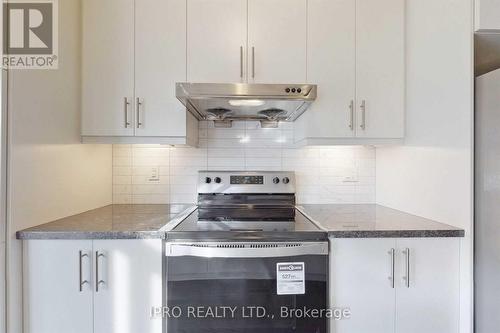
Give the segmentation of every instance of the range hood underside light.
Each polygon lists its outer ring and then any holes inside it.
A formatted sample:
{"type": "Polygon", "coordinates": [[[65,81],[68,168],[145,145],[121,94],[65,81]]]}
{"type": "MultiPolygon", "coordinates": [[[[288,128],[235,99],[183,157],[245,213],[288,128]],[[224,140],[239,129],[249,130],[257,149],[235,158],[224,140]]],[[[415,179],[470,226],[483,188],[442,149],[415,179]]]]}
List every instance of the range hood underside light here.
{"type": "Polygon", "coordinates": [[[229,100],[229,104],[232,106],[240,107],[243,106],[261,106],[265,104],[265,101],[253,99],[247,99],[249,100],[243,99],[237,99],[235,100],[229,100]]]}

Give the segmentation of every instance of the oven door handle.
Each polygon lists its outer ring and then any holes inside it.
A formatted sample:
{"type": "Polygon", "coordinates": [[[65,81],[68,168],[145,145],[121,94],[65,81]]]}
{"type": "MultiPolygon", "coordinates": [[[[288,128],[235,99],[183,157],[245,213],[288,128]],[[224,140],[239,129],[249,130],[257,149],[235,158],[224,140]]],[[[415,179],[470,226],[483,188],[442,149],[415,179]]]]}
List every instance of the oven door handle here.
{"type": "Polygon", "coordinates": [[[179,257],[188,256],[208,258],[257,258],[280,257],[285,257],[305,255],[328,255],[328,242],[308,242],[286,243],[270,243],[266,242],[258,243],[216,243],[194,242],[192,243],[166,243],[165,253],[167,257],[179,257]]]}

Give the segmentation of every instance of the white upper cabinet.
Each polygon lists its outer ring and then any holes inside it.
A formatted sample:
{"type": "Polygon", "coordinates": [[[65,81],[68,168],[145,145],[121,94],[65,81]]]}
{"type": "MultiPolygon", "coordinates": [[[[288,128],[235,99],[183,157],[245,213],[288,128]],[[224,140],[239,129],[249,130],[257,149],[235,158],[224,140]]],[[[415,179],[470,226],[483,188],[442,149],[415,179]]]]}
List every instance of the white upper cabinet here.
{"type": "Polygon", "coordinates": [[[135,124],[135,135],[154,137],[169,136],[182,137],[187,135],[186,130],[186,112],[185,107],[176,99],[175,84],[186,80],[186,14],[186,0],[141,0],[136,2],[135,31],[136,36],[135,45],[135,95],[134,106],[136,111],[135,124]]]}
{"type": "Polygon", "coordinates": [[[306,79],[306,33],[307,29],[306,20],[306,0],[248,0],[248,63],[249,77],[248,82],[263,83],[303,83],[306,79]]]}
{"type": "Polygon", "coordinates": [[[186,0],[112,0],[108,1],[87,0],[83,1],[83,34],[82,107],[82,142],[113,143],[156,143],[197,145],[197,123],[176,98],[175,83],[186,80],[186,0]]]}
{"type": "Polygon", "coordinates": [[[303,83],[306,79],[306,0],[187,0],[187,80],[191,82],[262,83],[303,83]]]}
{"type": "Polygon", "coordinates": [[[500,30],[500,2],[497,0],[475,0],[475,31],[483,31],[500,30]]]}
{"type": "Polygon", "coordinates": [[[405,84],[405,0],[356,0],[356,67],[357,123],[357,136],[371,138],[402,138],[404,134],[405,84]]]}
{"type": "Polygon", "coordinates": [[[247,0],[187,0],[188,21],[187,26],[187,80],[191,82],[205,82],[218,83],[222,82],[237,83],[246,81],[247,21],[247,0]]]}
{"type": "Polygon", "coordinates": [[[302,145],[317,144],[370,144],[399,143],[404,136],[405,115],[405,0],[383,0],[379,1],[365,0],[309,0],[307,6],[307,82],[318,85],[318,98],[305,113],[295,123],[295,142],[302,145]]]}
{"type": "Polygon", "coordinates": [[[399,276],[397,280],[396,315],[396,333],[459,333],[460,275],[460,240],[456,238],[429,238],[427,239],[401,239],[397,241],[398,246],[397,266],[396,270],[399,276]]]}
{"type": "Polygon", "coordinates": [[[83,16],[82,83],[82,136],[132,136],[134,132],[134,110],[133,106],[134,92],[134,0],[86,0],[82,2],[83,16]]]}
{"type": "Polygon", "coordinates": [[[353,137],[355,133],[355,9],[355,1],[349,0],[308,0],[307,9],[309,17],[307,29],[307,83],[318,84],[318,93],[317,98],[308,109],[296,122],[296,131],[304,136],[313,134],[317,137],[324,138],[353,137]]]}

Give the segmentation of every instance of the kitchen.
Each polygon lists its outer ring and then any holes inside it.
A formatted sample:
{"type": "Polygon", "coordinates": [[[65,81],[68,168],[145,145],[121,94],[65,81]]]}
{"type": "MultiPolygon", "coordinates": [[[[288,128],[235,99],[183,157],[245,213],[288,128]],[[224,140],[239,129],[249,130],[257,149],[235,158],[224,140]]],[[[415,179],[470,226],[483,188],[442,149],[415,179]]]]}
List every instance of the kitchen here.
{"type": "Polygon", "coordinates": [[[473,48],[474,14],[472,1],[388,0],[375,1],[291,0],[109,0],[66,0],[58,2],[58,70],[8,70],[8,160],[6,244],[6,332],[193,332],[235,330],[255,324],[255,330],[300,331],[304,325],[317,325],[318,332],[472,332],[473,178],[473,48]],[[289,306],[294,300],[323,308],[349,308],[352,318],[339,320],[222,320],[172,320],[150,317],[151,308],[175,305],[289,306]],[[238,108],[254,110],[276,99],[296,103],[314,85],[317,96],[294,121],[278,121],[279,111],[257,119],[234,120],[238,108]],[[231,105],[232,113],[203,114],[204,98],[195,95],[197,87],[221,88],[238,86],[235,93],[209,91],[209,95],[231,95],[226,103],[246,101],[247,105],[231,105]],[[292,261],[306,264],[293,269],[305,274],[305,291],[290,291],[290,295],[278,295],[277,264],[292,261]],[[241,99],[241,88],[285,85],[268,97],[268,90],[241,99]],[[244,284],[273,292],[244,295],[244,284]],[[242,298],[234,298],[227,285],[241,291],[242,298]]]}

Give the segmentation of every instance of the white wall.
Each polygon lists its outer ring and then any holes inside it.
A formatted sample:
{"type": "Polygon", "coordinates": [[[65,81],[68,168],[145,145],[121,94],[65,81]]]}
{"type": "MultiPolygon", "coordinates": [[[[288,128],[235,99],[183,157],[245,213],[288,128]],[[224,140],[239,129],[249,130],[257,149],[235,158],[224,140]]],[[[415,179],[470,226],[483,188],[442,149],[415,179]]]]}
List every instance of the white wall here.
{"type": "Polygon", "coordinates": [[[14,239],[17,230],[112,203],[111,187],[112,161],[111,145],[94,146],[79,144],[80,120],[80,0],[65,0],[59,2],[59,70],[34,70],[12,71],[9,80],[9,129],[10,141],[9,210],[8,235],[9,250],[8,257],[8,333],[21,333],[21,296],[22,269],[21,242],[14,239]]]}
{"type": "Polygon", "coordinates": [[[258,121],[234,122],[232,128],[214,128],[213,122],[200,122],[199,135],[200,139],[199,148],[173,148],[157,145],[113,145],[113,203],[195,203],[197,199],[198,170],[276,170],[295,171],[297,182],[297,199],[299,203],[375,203],[375,149],[371,147],[351,147],[347,146],[329,147],[311,147],[299,149],[293,149],[293,123],[282,123],[279,128],[261,128],[258,121]],[[148,181],[153,167],[158,167],[160,175],[157,181],[148,181]]]}
{"type": "Polygon", "coordinates": [[[473,19],[472,0],[407,0],[407,133],[405,146],[377,149],[376,171],[377,187],[377,203],[466,229],[466,236],[461,243],[461,332],[472,332],[472,325],[472,206],[473,74],[473,50],[472,41],[473,19]]]}

